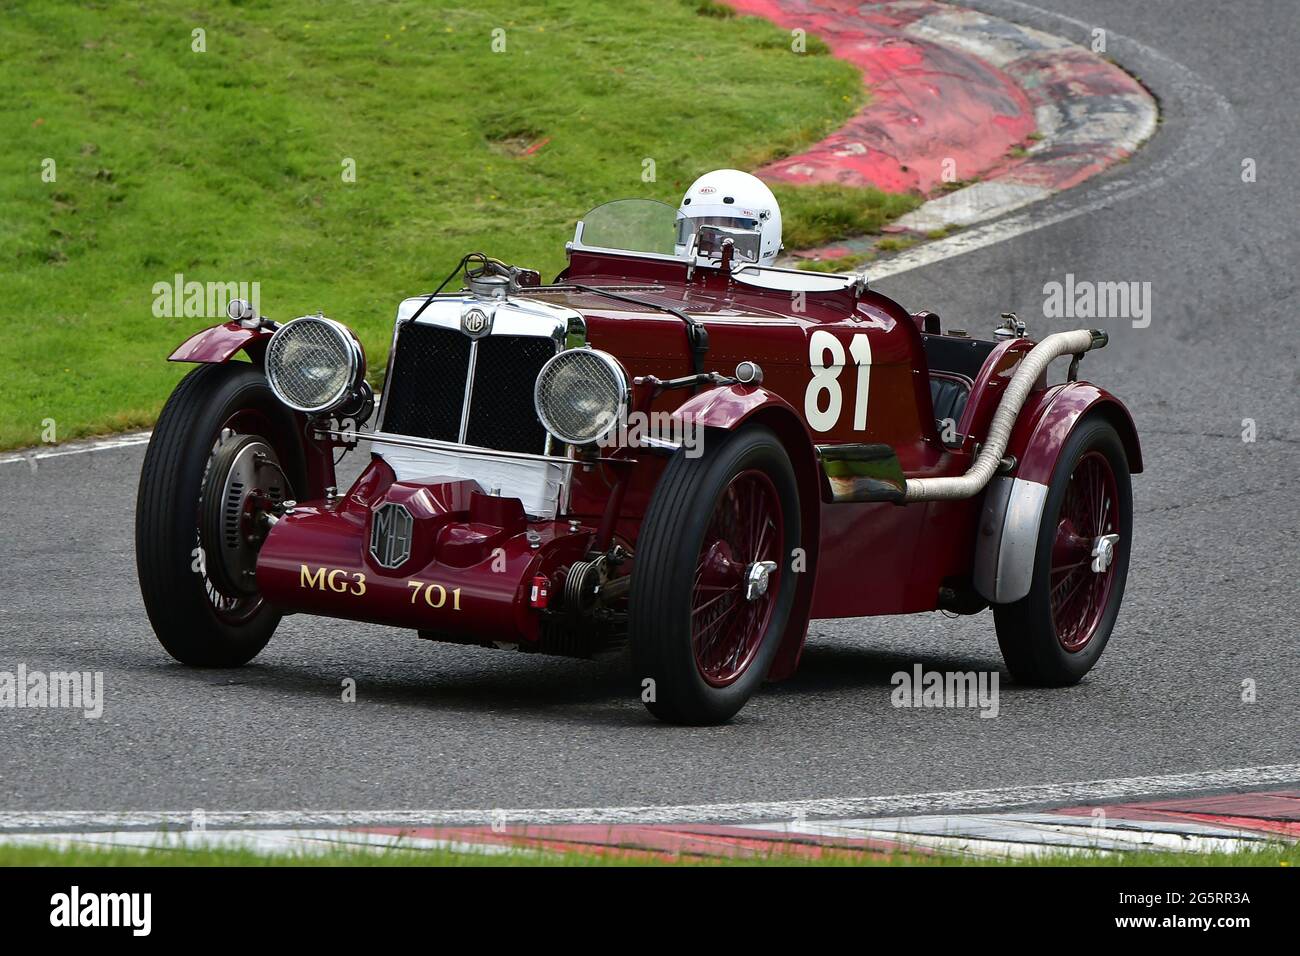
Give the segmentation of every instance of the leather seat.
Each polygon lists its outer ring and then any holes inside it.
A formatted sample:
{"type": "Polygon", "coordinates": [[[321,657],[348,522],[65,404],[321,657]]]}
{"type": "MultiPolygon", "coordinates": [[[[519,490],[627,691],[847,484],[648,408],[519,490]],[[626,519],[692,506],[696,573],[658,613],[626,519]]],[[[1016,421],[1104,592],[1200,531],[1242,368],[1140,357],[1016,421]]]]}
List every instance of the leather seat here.
{"type": "MultiPolygon", "coordinates": [[[[945,430],[945,420],[959,422],[970,394],[972,383],[964,377],[948,373],[930,372],[930,388],[936,425],[942,437],[945,430]]],[[[961,445],[960,435],[958,436],[953,445],[961,445]]]]}

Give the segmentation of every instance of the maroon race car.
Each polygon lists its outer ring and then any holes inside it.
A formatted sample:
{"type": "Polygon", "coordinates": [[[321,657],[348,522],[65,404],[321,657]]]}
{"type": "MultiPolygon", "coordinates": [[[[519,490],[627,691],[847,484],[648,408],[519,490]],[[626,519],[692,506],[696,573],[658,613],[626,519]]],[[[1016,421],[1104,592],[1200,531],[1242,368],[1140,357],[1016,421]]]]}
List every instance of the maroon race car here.
{"type": "Polygon", "coordinates": [[[377,414],[359,341],[344,325],[317,314],[278,325],[235,301],[230,321],[194,335],[170,359],[198,364],[167,401],[145,456],[137,507],[137,562],[144,602],[157,637],[175,659],[194,666],[240,666],[264,648],[284,613],[307,613],[412,628],[426,639],[597,658],[630,647],[645,704],[659,719],[699,725],[732,717],[765,679],[782,679],[796,670],[810,620],[940,610],[970,615],[991,606],[1002,655],[1016,680],[1043,685],[1074,684],[1096,663],[1113,630],[1124,589],[1132,532],[1131,474],[1142,469],[1136,429],[1123,403],[1075,374],[1083,353],[1107,344],[1101,330],[1056,333],[1035,344],[1008,313],[990,340],[974,338],[869,289],[863,277],[775,269],[781,215],[767,187],[746,174],[723,170],[696,181],[678,209],[645,199],[605,203],[578,223],[565,270],[547,286],[536,272],[469,254],[438,290],[400,303],[377,414]],[[361,442],[371,450],[363,473],[345,492],[336,488],[335,455],[361,442]],[[1048,386],[1046,367],[1060,356],[1072,357],[1066,383],[1048,386]],[[463,273],[465,289],[441,291],[463,273]]]}

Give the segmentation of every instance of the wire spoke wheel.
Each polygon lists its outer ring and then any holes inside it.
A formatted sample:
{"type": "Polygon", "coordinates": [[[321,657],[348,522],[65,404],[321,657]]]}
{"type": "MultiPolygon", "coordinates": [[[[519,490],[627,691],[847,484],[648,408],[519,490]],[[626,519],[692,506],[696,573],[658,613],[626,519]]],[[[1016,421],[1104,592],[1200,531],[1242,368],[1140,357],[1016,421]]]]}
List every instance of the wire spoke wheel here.
{"type": "Polygon", "coordinates": [[[1132,495],[1126,449],[1113,425],[1098,416],[1079,423],[1060,448],[1042,512],[1028,594],[1016,601],[993,606],[999,644],[1009,669],[1018,681],[1043,686],[1065,686],[1078,682],[1096,663],[1109,640],[1117,619],[1127,574],[1132,535],[1132,495]]]}
{"type": "Polygon", "coordinates": [[[650,691],[642,699],[654,716],[669,722],[696,725],[720,724],[734,716],[765,681],[788,633],[802,630],[791,616],[808,612],[800,576],[789,569],[790,554],[800,544],[800,493],[790,456],[774,432],[760,425],[748,425],[735,432],[717,434],[701,456],[674,455],[660,478],[638,535],[629,601],[629,635],[636,667],[650,691]]]}
{"type": "Polygon", "coordinates": [[[1081,458],[1070,477],[1060,512],[1052,552],[1050,599],[1054,629],[1063,649],[1072,653],[1083,649],[1096,634],[1116,573],[1114,561],[1099,562],[1094,552],[1104,548],[1103,539],[1124,533],[1118,524],[1118,496],[1113,469],[1104,455],[1092,450],[1081,458]]]}
{"type": "Polygon", "coordinates": [[[691,615],[692,647],[700,674],[711,686],[722,687],[734,682],[751,663],[769,623],[780,580],[779,544],[782,540],[783,526],[779,500],[771,479],[760,471],[750,469],[735,476],[723,491],[707,528],[695,571],[691,615]],[[746,590],[754,569],[766,562],[775,563],[777,568],[766,576],[764,592],[751,596],[746,590]]]}

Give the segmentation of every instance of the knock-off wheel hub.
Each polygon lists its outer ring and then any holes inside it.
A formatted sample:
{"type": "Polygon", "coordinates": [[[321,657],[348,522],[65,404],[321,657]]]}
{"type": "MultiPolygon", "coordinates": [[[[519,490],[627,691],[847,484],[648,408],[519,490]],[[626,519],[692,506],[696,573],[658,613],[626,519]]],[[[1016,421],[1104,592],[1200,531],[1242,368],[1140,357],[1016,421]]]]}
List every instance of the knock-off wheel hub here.
{"type": "Polygon", "coordinates": [[[1091,570],[1095,573],[1104,573],[1110,566],[1114,558],[1115,548],[1120,538],[1119,534],[1108,534],[1099,536],[1094,539],[1091,551],[1091,570]]]}
{"type": "Polygon", "coordinates": [[[753,601],[767,594],[770,576],[775,571],[777,566],[774,561],[759,561],[750,564],[745,573],[745,600],[753,601]]]}
{"type": "Polygon", "coordinates": [[[209,580],[221,594],[231,598],[252,596],[257,593],[255,572],[258,552],[271,523],[267,518],[287,497],[290,490],[274,449],[259,437],[247,436],[221,443],[211,460],[203,496],[201,541],[209,580]]]}

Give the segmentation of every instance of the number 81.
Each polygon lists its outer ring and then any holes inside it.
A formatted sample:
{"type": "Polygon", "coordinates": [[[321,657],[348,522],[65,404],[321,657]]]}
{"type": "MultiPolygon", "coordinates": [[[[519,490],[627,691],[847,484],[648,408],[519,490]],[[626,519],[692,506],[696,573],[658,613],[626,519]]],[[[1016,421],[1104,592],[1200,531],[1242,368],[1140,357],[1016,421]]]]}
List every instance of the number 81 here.
{"type": "MultiPolygon", "coordinates": [[[[809,359],[812,375],[805,393],[805,416],[813,431],[825,432],[830,430],[838,423],[843,403],[839,377],[846,360],[845,349],[839,338],[827,330],[814,330],[809,339],[809,359]],[[821,408],[823,392],[828,396],[825,410],[821,408]]],[[[857,377],[852,428],[858,432],[866,428],[871,361],[871,351],[868,336],[862,332],[852,336],[848,351],[857,366],[857,377]]]]}

